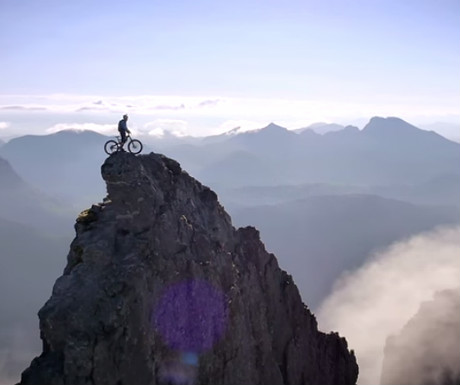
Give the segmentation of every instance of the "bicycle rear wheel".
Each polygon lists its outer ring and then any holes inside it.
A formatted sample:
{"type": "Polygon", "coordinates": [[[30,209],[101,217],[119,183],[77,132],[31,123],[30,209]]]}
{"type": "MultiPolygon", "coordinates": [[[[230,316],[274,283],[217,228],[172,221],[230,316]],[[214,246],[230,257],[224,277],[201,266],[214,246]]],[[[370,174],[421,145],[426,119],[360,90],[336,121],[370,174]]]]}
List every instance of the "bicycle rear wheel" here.
{"type": "Polygon", "coordinates": [[[109,155],[110,155],[118,151],[118,143],[114,140],[110,140],[105,143],[104,148],[105,152],[109,155]]]}
{"type": "Polygon", "coordinates": [[[129,152],[133,154],[137,154],[141,152],[143,148],[143,146],[141,142],[138,140],[134,139],[129,142],[128,147],[129,152]]]}

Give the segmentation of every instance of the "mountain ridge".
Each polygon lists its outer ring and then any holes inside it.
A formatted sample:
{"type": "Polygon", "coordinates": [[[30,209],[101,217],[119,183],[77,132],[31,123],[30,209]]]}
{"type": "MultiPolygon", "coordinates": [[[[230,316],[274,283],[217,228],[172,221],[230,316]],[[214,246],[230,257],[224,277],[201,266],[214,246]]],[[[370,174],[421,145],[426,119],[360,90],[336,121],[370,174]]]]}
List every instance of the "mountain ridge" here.
{"type": "MultiPolygon", "coordinates": [[[[212,134],[207,136],[177,135],[173,132],[169,131],[165,131],[164,135],[150,135],[158,141],[167,140],[174,138],[182,140],[186,143],[199,143],[200,141],[209,142],[224,140],[238,135],[260,133],[266,131],[273,131],[277,128],[280,131],[286,131],[298,134],[309,132],[315,133],[321,136],[327,134],[336,133],[352,127],[362,132],[368,126],[375,126],[377,121],[385,121],[393,124],[402,122],[415,128],[421,131],[433,133],[457,144],[457,140],[450,139],[443,135],[432,129],[432,127],[437,127],[438,124],[424,125],[415,126],[397,117],[386,117],[374,116],[369,121],[361,130],[357,127],[353,125],[343,125],[335,123],[316,122],[304,128],[292,129],[288,129],[282,126],[272,122],[265,126],[259,128],[249,129],[245,129],[239,126],[219,134],[212,134]]],[[[65,129],[51,133],[39,134],[29,134],[17,136],[12,138],[7,141],[0,139],[0,147],[18,138],[36,138],[65,135],[73,135],[86,136],[94,134],[94,136],[102,136],[106,138],[116,135],[116,131],[114,128],[114,135],[107,135],[88,129],[69,129],[65,129]]],[[[142,137],[148,138],[148,135],[141,135],[142,137]]]]}

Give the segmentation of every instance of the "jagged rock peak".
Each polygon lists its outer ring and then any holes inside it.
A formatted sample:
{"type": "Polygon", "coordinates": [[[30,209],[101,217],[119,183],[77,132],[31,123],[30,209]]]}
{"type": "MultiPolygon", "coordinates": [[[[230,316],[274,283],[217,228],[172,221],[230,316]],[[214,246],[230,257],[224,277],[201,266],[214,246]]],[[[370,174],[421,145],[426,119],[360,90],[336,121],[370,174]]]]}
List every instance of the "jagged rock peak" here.
{"type": "Polygon", "coordinates": [[[356,383],[358,369],[354,354],[348,351],[346,340],[333,333],[327,335],[318,331],[315,318],[303,304],[291,276],[279,268],[275,256],[266,251],[257,230],[251,227],[235,230],[228,215],[218,201],[215,193],[191,177],[173,160],[155,154],[136,156],[126,153],[118,153],[109,157],[102,166],[102,175],[107,184],[108,197],[103,202],[85,211],[76,219],[76,236],[71,245],[64,274],[56,281],[51,297],[39,312],[43,352],[22,375],[21,385],[154,385],[158,384],[245,385],[351,385],[356,383]]]}

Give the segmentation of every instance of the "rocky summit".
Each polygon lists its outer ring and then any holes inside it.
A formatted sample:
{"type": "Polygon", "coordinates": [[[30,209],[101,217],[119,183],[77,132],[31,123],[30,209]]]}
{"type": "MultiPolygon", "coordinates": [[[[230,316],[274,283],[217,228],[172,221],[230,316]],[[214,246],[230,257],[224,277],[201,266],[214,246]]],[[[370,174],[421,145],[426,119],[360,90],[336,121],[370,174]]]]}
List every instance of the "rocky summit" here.
{"type": "Polygon", "coordinates": [[[358,368],[353,351],[349,352],[346,340],[335,333],[327,334],[318,331],[316,319],[302,302],[291,276],[280,269],[274,255],[267,252],[255,227],[233,228],[230,217],[219,203],[216,194],[183,171],[176,161],[157,154],[137,156],[121,152],[110,156],[102,166],[102,177],[106,181],[108,194],[104,201],[81,213],[75,222],[76,236],[71,244],[64,273],[55,283],[51,297],[39,312],[41,338],[43,342],[43,351],[23,373],[20,385],[128,385],[182,384],[221,385],[351,385],[357,382],[358,368]]]}

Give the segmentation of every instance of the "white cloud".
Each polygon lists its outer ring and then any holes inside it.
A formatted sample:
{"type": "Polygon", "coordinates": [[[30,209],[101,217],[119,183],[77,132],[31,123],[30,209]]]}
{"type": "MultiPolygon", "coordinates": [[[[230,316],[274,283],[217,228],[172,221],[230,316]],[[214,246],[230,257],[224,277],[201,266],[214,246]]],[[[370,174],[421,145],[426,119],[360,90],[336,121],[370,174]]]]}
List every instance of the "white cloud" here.
{"type": "Polygon", "coordinates": [[[321,330],[327,331],[334,330],[346,337],[350,348],[355,350],[360,368],[359,384],[367,385],[379,383],[384,344],[389,335],[397,334],[412,316],[417,312],[421,302],[431,299],[436,291],[458,287],[460,272],[460,227],[453,228],[446,228],[416,236],[404,242],[398,243],[375,256],[367,263],[357,270],[344,276],[338,281],[332,294],[323,302],[317,315],[321,330]]]}
{"type": "Polygon", "coordinates": [[[60,123],[54,125],[46,130],[47,133],[55,133],[64,130],[84,131],[87,130],[94,131],[103,134],[117,134],[117,124],[107,124],[85,123],[60,123]]]}
{"type": "Polygon", "coordinates": [[[0,129],[5,129],[9,127],[10,125],[10,123],[8,122],[0,122],[0,129]]]}
{"type": "Polygon", "coordinates": [[[222,101],[219,99],[208,99],[201,101],[198,105],[198,107],[213,107],[220,103],[222,101]]]}
{"type": "Polygon", "coordinates": [[[166,119],[156,119],[156,120],[146,123],[143,130],[148,132],[149,135],[158,137],[162,137],[171,134],[175,136],[186,136],[187,134],[188,123],[184,120],[166,119]]]}
{"type": "Polygon", "coordinates": [[[8,120],[13,122],[16,128],[16,119],[24,120],[29,115],[34,122],[40,119],[46,120],[55,119],[56,115],[64,115],[68,120],[81,122],[85,119],[92,120],[90,116],[98,117],[94,120],[111,122],[127,112],[140,128],[153,119],[179,120],[188,122],[187,129],[189,135],[204,135],[217,134],[238,126],[250,129],[262,127],[273,121],[289,129],[302,128],[319,121],[337,123],[345,125],[366,122],[373,116],[397,116],[415,125],[432,122],[437,120],[455,123],[460,122],[460,113],[451,106],[434,106],[420,105],[409,100],[391,98],[391,104],[384,100],[378,103],[373,102],[334,99],[333,97],[318,99],[293,99],[271,98],[230,97],[211,95],[183,96],[177,95],[133,95],[121,96],[51,94],[47,95],[0,95],[0,107],[8,116],[8,120]],[[241,121],[245,123],[229,127],[231,121],[241,121]]]}
{"type": "Polygon", "coordinates": [[[221,116],[228,119],[235,116],[239,119],[260,120],[267,122],[274,120],[299,121],[304,121],[308,124],[319,121],[329,121],[334,122],[345,119],[349,120],[359,118],[376,116],[398,116],[404,119],[412,120],[416,117],[425,118],[432,116],[448,116],[450,120],[460,121],[460,116],[455,105],[441,106],[429,106],[416,103],[410,104],[410,100],[390,98],[391,103],[383,101],[376,103],[329,98],[325,99],[296,99],[274,98],[228,97],[203,95],[191,96],[169,95],[138,95],[116,96],[60,94],[51,94],[47,95],[0,95],[0,108],[10,108],[36,111],[40,109],[52,112],[60,113],[82,111],[123,113],[127,112],[150,115],[193,114],[209,116],[221,116]]]}

